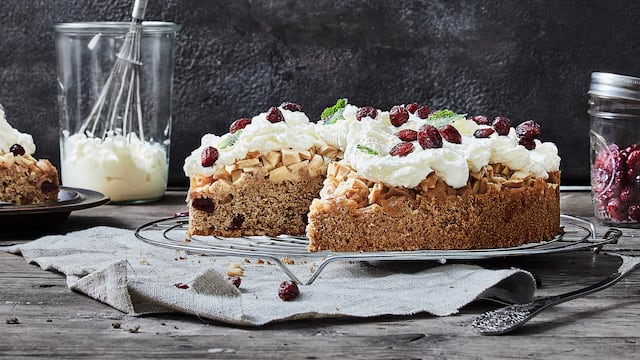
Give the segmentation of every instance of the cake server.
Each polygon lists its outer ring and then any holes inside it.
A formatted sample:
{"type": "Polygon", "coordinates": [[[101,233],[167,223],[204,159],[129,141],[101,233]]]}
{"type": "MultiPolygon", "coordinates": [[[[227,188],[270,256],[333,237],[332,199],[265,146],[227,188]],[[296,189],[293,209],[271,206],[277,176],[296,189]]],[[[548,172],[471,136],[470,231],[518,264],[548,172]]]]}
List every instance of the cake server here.
{"type": "Polygon", "coordinates": [[[584,288],[558,295],[539,298],[527,304],[515,304],[487,312],[474,319],[471,325],[475,331],[483,335],[500,335],[509,333],[517,329],[546,309],[559,304],[603,290],[617,283],[628,275],[634,270],[640,266],[640,257],[621,256],[622,263],[617,271],[605,279],[597,283],[584,288]]]}

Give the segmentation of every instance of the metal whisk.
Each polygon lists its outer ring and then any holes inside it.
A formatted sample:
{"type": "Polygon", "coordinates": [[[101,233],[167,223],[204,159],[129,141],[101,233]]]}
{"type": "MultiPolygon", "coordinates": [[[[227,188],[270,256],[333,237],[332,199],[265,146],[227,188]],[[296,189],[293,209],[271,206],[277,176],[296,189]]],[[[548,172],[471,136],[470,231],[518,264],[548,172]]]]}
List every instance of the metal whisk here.
{"type": "Polygon", "coordinates": [[[139,139],[144,139],[143,119],[140,92],[140,84],[139,67],[143,65],[140,60],[142,29],[142,23],[148,0],[135,0],[132,15],[131,24],[120,49],[116,56],[116,60],[110,73],[100,92],[99,96],[90,113],[81,127],[80,132],[92,137],[99,137],[103,139],[109,135],[119,134],[128,137],[134,133],[134,123],[138,127],[137,131],[139,139]]]}

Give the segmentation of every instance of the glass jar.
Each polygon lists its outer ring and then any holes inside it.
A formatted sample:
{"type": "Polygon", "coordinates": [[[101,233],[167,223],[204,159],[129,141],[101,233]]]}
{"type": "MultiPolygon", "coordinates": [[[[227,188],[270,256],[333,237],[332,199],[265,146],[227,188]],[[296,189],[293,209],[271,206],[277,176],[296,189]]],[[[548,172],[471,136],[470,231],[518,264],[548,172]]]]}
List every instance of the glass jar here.
{"type": "Polygon", "coordinates": [[[640,227],[640,78],[608,73],[594,72],[592,75],[589,96],[591,163],[591,187],[595,216],[602,222],[609,225],[628,227],[640,227]]]}
{"type": "Polygon", "coordinates": [[[180,26],[166,22],[142,22],[139,44],[128,38],[131,22],[93,22],[89,23],[66,23],[55,25],[60,133],[61,181],[64,186],[89,189],[103,193],[116,203],[136,203],[153,201],[162,197],[167,186],[171,129],[171,106],[174,60],[175,38],[180,26]],[[132,44],[131,53],[120,52],[128,48],[122,44],[132,44]]]}

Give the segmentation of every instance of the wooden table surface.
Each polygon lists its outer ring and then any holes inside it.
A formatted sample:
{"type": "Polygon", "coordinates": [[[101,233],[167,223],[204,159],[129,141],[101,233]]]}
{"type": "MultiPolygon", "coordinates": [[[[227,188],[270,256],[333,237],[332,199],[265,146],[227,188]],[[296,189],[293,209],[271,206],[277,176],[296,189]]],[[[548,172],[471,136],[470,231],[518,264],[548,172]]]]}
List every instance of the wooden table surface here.
{"type": "MultiPolygon", "coordinates": [[[[437,317],[424,314],[414,316],[286,322],[255,328],[235,327],[203,320],[192,316],[170,315],[135,317],[129,316],[86,296],[68,289],[63,276],[26,263],[22,257],[0,251],[0,357],[12,358],[225,358],[257,359],[270,358],[318,359],[323,358],[499,358],[522,359],[636,359],[640,357],[640,270],[632,274],[615,286],[600,292],[559,305],[544,312],[516,332],[503,336],[480,336],[468,326],[474,317],[498,305],[486,302],[470,304],[455,316],[437,317]]],[[[498,259],[485,262],[489,266],[515,266],[532,271],[541,281],[536,295],[557,294],[594,283],[616,270],[619,260],[611,256],[584,251],[570,253],[498,259]]],[[[146,222],[186,210],[183,191],[169,191],[161,201],[144,205],[105,205],[90,209],[74,211],[58,231],[76,230],[98,225],[108,225],[133,229],[146,222]]],[[[563,191],[561,199],[562,213],[594,220],[589,192],[563,191]]],[[[640,256],[640,230],[623,228],[623,235],[617,244],[607,245],[606,250],[640,256]]],[[[36,238],[42,234],[14,235],[0,235],[0,245],[8,245],[36,238]]],[[[596,223],[598,236],[609,228],[596,223]]]]}

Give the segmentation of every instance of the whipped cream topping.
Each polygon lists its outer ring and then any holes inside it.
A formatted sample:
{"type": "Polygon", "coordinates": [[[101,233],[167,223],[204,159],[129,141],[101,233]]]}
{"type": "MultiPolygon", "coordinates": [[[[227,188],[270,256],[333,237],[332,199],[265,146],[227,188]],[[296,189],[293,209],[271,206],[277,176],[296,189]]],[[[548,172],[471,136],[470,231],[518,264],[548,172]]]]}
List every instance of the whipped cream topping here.
{"type": "Polygon", "coordinates": [[[63,150],[61,158],[61,171],[62,183],[67,186],[90,189],[100,192],[108,196],[114,202],[155,199],[161,197],[166,189],[168,174],[167,152],[161,144],[142,141],[134,133],[128,138],[122,135],[111,134],[104,139],[89,137],[80,133],[69,135],[69,131],[63,131],[63,150]]]}
{"type": "Polygon", "coordinates": [[[265,154],[271,151],[289,148],[296,150],[307,150],[315,146],[320,146],[326,143],[317,135],[315,123],[311,123],[307,115],[299,111],[290,111],[280,107],[279,110],[283,113],[284,121],[272,123],[266,119],[266,112],[253,117],[251,122],[243,129],[232,134],[228,133],[221,136],[210,134],[204,135],[201,140],[201,145],[190,154],[185,161],[184,168],[185,174],[190,177],[195,175],[204,176],[211,176],[218,170],[226,165],[230,165],[246,157],[249,152],[259,152],[265,154]],[[201,153],[208,145],[217,148],[220,156],[213,166],[203,167],[201,163],[201,153]]]}
{"type": "Polygon", "coordinates": [[[0,151],[3,153],[8,153],[12,145],[17,144],[21,145],[24,149],[26,154],[33,155],[36,149],[32,136],[30,134],[22,133],[11,126],[6,119],[4,111],[0,105],[0,151]]]}
{"type": "Polygon", "coordinates": [[[466,185],[469,178],[469,171],[476,172],[486,165],[500,162],[516,172],[514,177],[523,178],[530,175],[546,179],[549,172],[558,171],[560,163],[557,147],[553,143],[536,140],[536,149],[530,150],[519,144],[515,129],[511,128],[508,135],[501,136],[496,133],[487,138],[476,138],[472,135],[478,128],[490,126],[479,125],[463,116],[458,116],[451,124],[460,132],[462,139],[460,144],[450,143],[443,139],[443,148],[422,149],[417,141],[413,141],[414,149],[409,155],[401,157],[389,155],[389,151],[397,144],[401,142],[396,135],[400,130],[411,129],[416,131],[428,121],[411,114],[408,121],[399,127],[393,126],[390,122],[388,112],[379,110],[376,119],[366,117],[359,121],[355,118],[356,107],[346,105],[344,112],[344,119],[324,126],[319,132],[324,140],[344,150],[344,159],[364,178],[394,186],[414,188],[433,171],[450,186],[454,188],[460,188],[466,185]]]}
{"type": "Polygon", "coordinates": [[[331,124],[309,123],[307,116],[300,112],[295,113],[281,109],[285,118],[284,122],[272,124],[265,119],[265,112],[253,118],[252,123],[239,133],[220,136],[210,134],[203,136],[201,145],[185,161],[184,170],[187,176],[199,175],[210,176],[222,167],[244,158],[251,151],[266,152],[283,148],[303,149],[329,144],[344,152],[343,159],[364,178],[391,186],[415,188],[433,171],[452,188],[461,188],[467,184],[470,172],[476,172],[488,164],[501,163],[515,171],[514,177],[523,178],[531,175],[546,179],[549,173],[559,170],[560,162],[557,148],[554,143],[535,140],[536,146],[534,150],[528,150],[518,143],[518,138],[513,127],[507,135],[501,136],[495,133],[486,138],[476,138],[472,135],[477,129],[491,126],[479,125],[459,114],[447,121],[461,133],[461,144],[451,143],[443,139],[443,148],[423,149],[417,141],[413,141],[414,150],[406,156],[391,156],[388,152],[401,141],[396,135],[400,130],[409,129],[418,131],[421,126],[431,121],[419,118],[416,114],[410,114],[407,122],[398,127],[391,124],[389,112],[378,110],[375,118],[365,117],[359,121],[356,117],[358,107],[347,103],[340,119],[331,124]],[[218,147],[219,158],[213,167],[202,167],[200,156],[206,146],[218,147]],[[219,147],[235,135],[236,140],[233,146],[219,147]]]}

